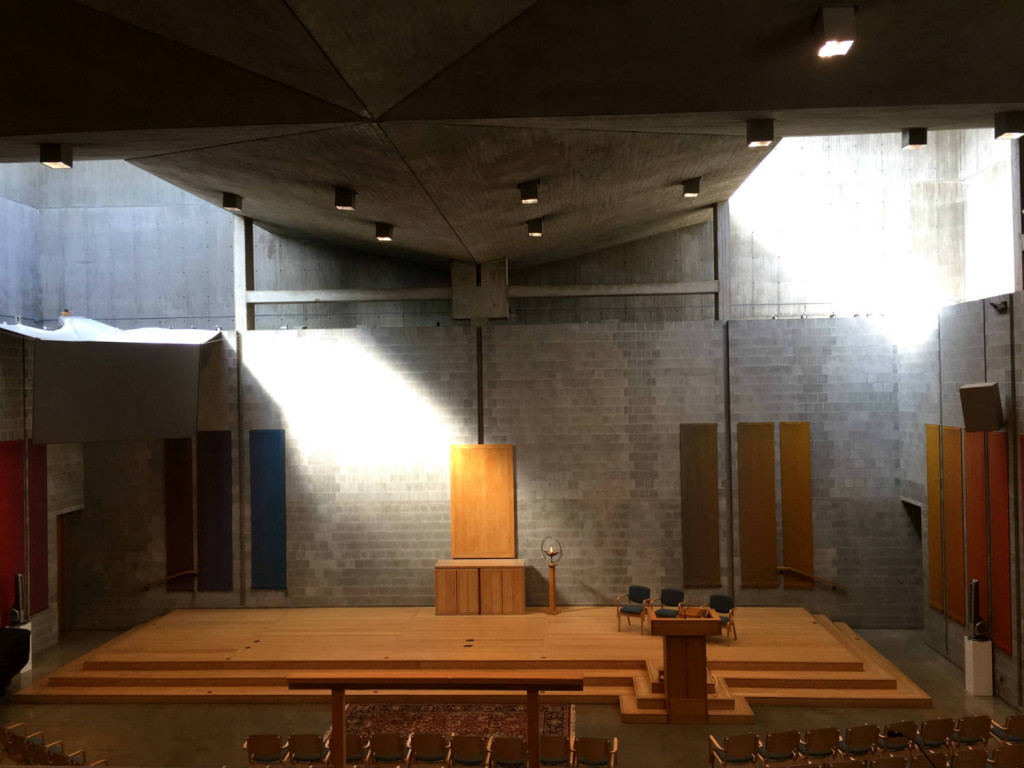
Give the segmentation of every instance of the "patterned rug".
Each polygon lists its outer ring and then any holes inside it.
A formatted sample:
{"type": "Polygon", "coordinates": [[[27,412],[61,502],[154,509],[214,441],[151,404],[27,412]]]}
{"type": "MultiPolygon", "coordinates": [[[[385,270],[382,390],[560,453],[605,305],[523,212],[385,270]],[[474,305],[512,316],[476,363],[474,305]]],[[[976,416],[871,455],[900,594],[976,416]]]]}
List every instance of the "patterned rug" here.
{"type": "MultiPolygon", "coordinates": [[[[463,734],[517,736],[526,739],[527,731],[526,706],[518,704],[449,704],[427,705],[405,704],[351,704],[346,719],[346,731],[369,735],[374,733],[393,732],[408,733],[413,731],[463,734]]],[[[547,735],[570,736],[574,725],[574,708],[570,705],[542,705],[540,709],[541,733],[547,735]]]]}

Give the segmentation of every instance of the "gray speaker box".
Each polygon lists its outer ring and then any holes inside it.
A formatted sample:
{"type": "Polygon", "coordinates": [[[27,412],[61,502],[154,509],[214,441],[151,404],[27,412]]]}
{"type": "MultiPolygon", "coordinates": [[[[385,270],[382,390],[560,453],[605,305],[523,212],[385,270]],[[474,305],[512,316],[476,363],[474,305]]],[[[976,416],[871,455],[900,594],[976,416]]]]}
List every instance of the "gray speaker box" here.
{"type": "Polygon", "coordinates": [[[965,429],[969,432],[988,431],[996,431],[1002,429],[1004,425],[1004,420],[998,386],[998,382],[966,384],[959,389],[965,429]]]}

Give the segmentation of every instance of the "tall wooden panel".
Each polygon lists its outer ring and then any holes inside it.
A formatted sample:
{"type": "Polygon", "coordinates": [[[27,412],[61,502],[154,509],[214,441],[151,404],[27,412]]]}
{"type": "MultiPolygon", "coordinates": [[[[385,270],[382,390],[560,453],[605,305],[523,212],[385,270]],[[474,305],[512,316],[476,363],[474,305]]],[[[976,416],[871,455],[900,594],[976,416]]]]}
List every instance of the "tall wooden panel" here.
{"type": "MultiPolygon", "coordinates": [[[[195,570],[195,550],[193,483],[193,450],[191,438],[172,438],[164,441],[164,481],[166,575],[169,577],[181,572],[195,570]]],[[[190,575],[167,580],[166,591],[192,591],[196,582],[190,575]]]]}
{"type": "Polygon", "coordinates": [[[989,463],[989,488],[991,575],[992,608],[990,625],[994,644],[1008,654],[1012,652],[1012,629],[1010,545],[1008,439],[1006,432],[988,433],[989,463]]]}
{"type": "Polygon", "coordinates": [[[285,430],[264,430],[250,430],[250,454],[251,560],[251,585],[253,589],[287,589],[286,471],[285,458],[285,430]]]}
{"type": "Polygon", "coordinates": [[[937,611],[943,611],[942,530],[940,440],[940,426],[928,423],[925,428],[926,435],[927,500],[929,583],[928,587],[929,605],[937,611]]]}
{"type": "Polygon", "coordinates": [[[516,553],[515,526],[515,497],[514,446],[507,444],[490,445],[451,445],[451,558],[514,558],[516,553]]]}
{"type": "Polygon", "coordinates": [[[737,427],[741,575],[743,588],[778,586],[776,517],[775,512],[774,423],[739,423],[737,427]]]}
{"type": "MultiPolygon", "coordinates": [[[[779,424],[780,438],[783,555],[783,564],[813,576],[814,570],[810,437],[810,422],[784,422],[779,424]]],[[[786,588],[813,589],[813,583],[810,579],[784,574],[783,583],[786,588]]]]}
{"type": "Polygon", "coordinates": [[[685,587],[719,587],[721,583],[719,540],[718,470],[717,423],[680,424],[680,467],[682,542],[685,587]]]}
{"type": "Polygon", "coordinates": [[[232,467],[231,435],[230,431],[198,431],[197,436],[197,511],[198,573],[197,586],[200,591],[224,591],[233,589],[232,467]]]}
{"type": "Polygon", "coordinates": [[[962,462],[962,429],[953,427],[942,427],[943,502],[946,580],[946,612],[949,617],[962,625],[965,620],[965,593],[964,536],[962,462]]]}
{"type": "Polygon", "coordinates": [[[989,615],[988,602],[989,576],[987,475],[985,463],[985,432],[965,432],[963,438],[965,521],[966,580],[977,579],[979,583],[979,607],[982,615],[988,620],[989,615]]]}

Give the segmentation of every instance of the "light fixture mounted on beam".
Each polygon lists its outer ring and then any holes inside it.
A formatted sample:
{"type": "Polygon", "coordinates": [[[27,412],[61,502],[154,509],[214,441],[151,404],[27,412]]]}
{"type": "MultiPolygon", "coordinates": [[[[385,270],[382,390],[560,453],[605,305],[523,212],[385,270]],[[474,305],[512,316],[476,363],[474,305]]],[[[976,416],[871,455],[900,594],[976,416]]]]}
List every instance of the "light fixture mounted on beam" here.
{"type": "Polygon", "coordinates": [[[1018,111],[1016,112],[1007,112],[995,113],[994,118],[995,138],[1000,139],[1018,139],[1024,136],[1024,111],[1018,111]]]}
{"type": "Polygon", "coordinates": [[[902,146],[906,149],[919,149],[927,146],[927,128],[922,127],[903,128],[902,135],[902,146]]]}
{"type": "Polygon", "coordinates": [[[538,238],[543,236],[543,217],[538,218],[532,219],[527,222],[528,232],[528,236],[538,238]]]}
{"type": "Polygon", "coordinates": [[[351,211],[355,209],[355,204],[356,192],[350,188],[342,186],[335,186],[335,205],[336,209],[346,211],[351,211]]]}
{"type": "Polygon", "coordinates": [[[376,239],[381,242],[393,242],[393,232],[394,228],[392,224],[383,222],[376,222],[376,239]]]}
{"type": "Polygon", "coordinates": [[[227,192],[222,192],[222,208],[229,211],[236,212],[242,212],[242,197],[238,194],[227,192]]]}
{"type": "Polygon", "coordinates": [[[766,147],[771,145],[774,141],[774,119],[749,119],[746,124],[747,144],[748,147],[766,147]]]}
{"type": "Polygon", "coordinates": [[[44,143],[40,145],[40,162],[50,168],[57,169],[68,169],[72,168],[73,162],[73,146],[70,144],[56,143],[44,143]]]}
{"type": "Polygon", "coordinates": [[[814,23],[814,30],[818,47],[817,55],[822,58],[830,58],[836,56],[844,56],[849,52],[854,42],[856,8],[852,6],[831,7],[825,6],[818,9],[814,23]]]}
{"type": "Polygon", "coordinates": [[[522,182],[518,185],[521,195],[521,204],[536,204],[539,200],[539,191],[540,179],[522,182]]]}
{"type": "Polygon", "coordinates": [[[686,198],[697,198],[700,192],[701,177],[695,177],[681,182],[683,189],[683,196],[686,198]]]}

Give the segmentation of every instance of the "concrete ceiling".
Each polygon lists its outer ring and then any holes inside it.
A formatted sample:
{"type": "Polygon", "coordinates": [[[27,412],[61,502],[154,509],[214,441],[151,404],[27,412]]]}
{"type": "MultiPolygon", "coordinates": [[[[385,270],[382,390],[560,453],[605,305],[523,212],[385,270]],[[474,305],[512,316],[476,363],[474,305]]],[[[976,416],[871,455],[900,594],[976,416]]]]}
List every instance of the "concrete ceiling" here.
{"type": "Polygon", "coordinates": [[[78,159],[123,158],[216,204],[224,190],[243,195],[245,213],[269,229],[375,252],[430,261],[510,259],[515,266],[565,258],[704,221],[711,203],[727,199],[767,153],[744,146],[744,120],[772,116],[777,136],[888,132],[919,124],[935,129],[990,126],[993,112],[1024,107],[1024,4],[1017,0],[862,0],[857,7],[857,42],[848,57],[821,61],[814,55],[811,23],[820,0],[623,3],[619,0],[379,0],[365,4],[329,0],[46,0],[0,0],[0,72],[4,72],[4,109],[0,111],[0,161],[33,161],[41,141],[70,141],[78,159]],[[347,185],[359,191],[356,212],[333,209],[332,186],[347,185]],[[517,182],[541,178],[541,204],[525,207],[518,202],[517,182]],[[373,221],[394,223],[395,243],[375,243],[373,221]],[[702,195],[684,200],[678,181],[701,175],[702,195]],[[526,220],[544,215],[544,238],[526,238],[526,220]]]}

